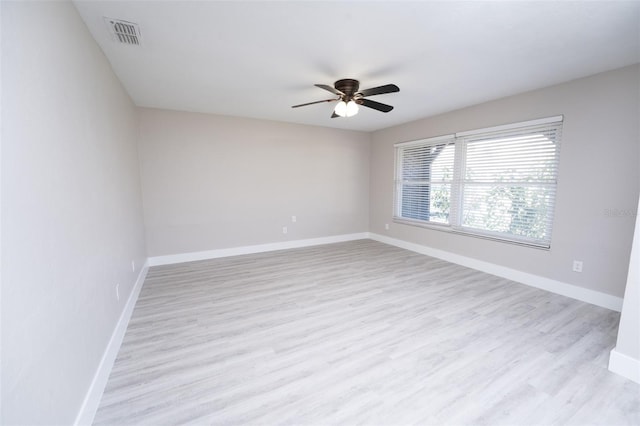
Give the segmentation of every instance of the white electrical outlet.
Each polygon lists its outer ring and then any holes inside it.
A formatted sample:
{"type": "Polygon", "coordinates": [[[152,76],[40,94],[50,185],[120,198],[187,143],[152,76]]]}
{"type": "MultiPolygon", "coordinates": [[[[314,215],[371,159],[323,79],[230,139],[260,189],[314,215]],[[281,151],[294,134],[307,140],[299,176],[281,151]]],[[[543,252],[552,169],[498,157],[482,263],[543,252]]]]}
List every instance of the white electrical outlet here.
{"type": "Polygon", "coordinates": [[[297,221],[297,217],[295,216],[291,216],[291,219],[292,223],[296,223],[297,221]]]}
{"type": "Polygon", "coordinates": [[[574,260],[573,263],[573,271],[576,272],[581,273],[583,270],[583,263],[582,261],[574,260]]]}
{"type": "Polygon", "coordinates": [[[389,224],[387,224],[389,223],[385,224],[385,230],[389,230],[389,224]]]}
{"type": "Polygon", "coordinates": [[[283,234],[287,234],[288,230],[286,226],[282,228],[282,230],[283,234]]]}
{"type": "Polygon", "coordinates": [[[135,262],[133,259],[131,262],[132,272],[135,272],[135,262]]]}
{"type": "Polygon", "coordinates": [[[116,287],[116,296],[118,301],[120,300],[119,293],[119,284],[117,284],[116,287]]]}

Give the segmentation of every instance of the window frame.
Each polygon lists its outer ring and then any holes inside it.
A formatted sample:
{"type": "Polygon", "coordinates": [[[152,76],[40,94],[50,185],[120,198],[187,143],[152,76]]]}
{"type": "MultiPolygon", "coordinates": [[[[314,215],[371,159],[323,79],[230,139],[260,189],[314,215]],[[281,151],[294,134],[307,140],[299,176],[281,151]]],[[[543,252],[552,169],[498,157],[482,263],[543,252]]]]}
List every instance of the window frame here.
{"type": "Polygon", "coordinates": [[[435,137],[404,142],[394,144],[394,167],[393,222],[430,229],[542,249],[550,250],[551,244],[557,194],[562,129],[564,121],[563,115],[545,118],[449,134],[435,137]],[[544,240],[502,232],[479,229],[462,225],[462,216],[464,205],[464,198],[463,193],[467,184],[465,175],[467,156],[467,147],[469,142],[494,135],[513,133],[535,127],[542,127],[555,134],[552,141],[555,145],[553,179],[548,182],[536,181],[532,185],[538,184],[544,186],[552,182],[551,190],[553,197],[548,204],[549,210],[545,219],[547,237],[544,240]],[[403,165],[403,157],[399,153],[404,153],[404,148],[437,145],[449,141],[454,145],[454,155],[453,178],[451,182],[449,219],[448,223],[435,222],[430,220],[415,219],[402,216],[403,165]]]}

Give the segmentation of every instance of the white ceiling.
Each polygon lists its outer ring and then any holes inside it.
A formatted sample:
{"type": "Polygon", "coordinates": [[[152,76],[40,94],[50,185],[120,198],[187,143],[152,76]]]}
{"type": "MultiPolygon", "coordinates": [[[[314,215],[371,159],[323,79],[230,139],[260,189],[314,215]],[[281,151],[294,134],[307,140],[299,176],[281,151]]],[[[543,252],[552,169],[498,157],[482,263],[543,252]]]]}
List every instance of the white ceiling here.
{"type": "Polygon", "coordinates": [[[75,5],[134,102],[140,106],[258,118],[348,129],[370,131],[640,62],[640,2],[386,2],[156,1],[76,1],[75,5]],[[333,97],[330,93],[313,86],[316,82],[331,85],[339,78],[356,78],[363,89],[393,82],[400,87],[400,92],[370,98],[396,107],[388,114],[365,108],[353,118],[330,118],[333,104],[325,103],[292,110],[291,105],[333,97]],[[140,23],[143,46],[120,45],[111,39],[103,16],[140,23]]]}

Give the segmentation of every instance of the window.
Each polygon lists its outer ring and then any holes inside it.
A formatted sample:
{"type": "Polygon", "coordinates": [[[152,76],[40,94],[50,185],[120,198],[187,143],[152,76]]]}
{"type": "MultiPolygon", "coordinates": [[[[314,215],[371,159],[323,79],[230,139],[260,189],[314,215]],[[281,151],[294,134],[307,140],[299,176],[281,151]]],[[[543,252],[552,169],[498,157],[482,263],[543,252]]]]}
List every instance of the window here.
{"type": "Polygon", "coordinates": [[[548,248],[550,244],[556,189],[562,116],[460,133],[396,145],[395,219],[411,224],[433,226],[440,229],[548,248]]]}
{"type": "Polygon", "coordinates": [[[406,218],[438,223],[448,223],[451,187],[453,180],[454,154],[454,139],[446,137],[431,140],[427,143],[420,143],[405,145],[398,152],[398,158],[402,165],[400,169],[402,186],[400,193],[401,217],[406,218]]]}

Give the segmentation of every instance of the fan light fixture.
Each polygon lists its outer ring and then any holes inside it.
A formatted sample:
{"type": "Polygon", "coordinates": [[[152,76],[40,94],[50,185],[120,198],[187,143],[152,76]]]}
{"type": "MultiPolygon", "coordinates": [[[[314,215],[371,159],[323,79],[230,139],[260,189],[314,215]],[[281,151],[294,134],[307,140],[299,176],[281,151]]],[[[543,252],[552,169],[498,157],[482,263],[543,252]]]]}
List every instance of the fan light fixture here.
{"type": "Polygon", "coordinates": [[[385,113],[387,113],[393,110],[393,106],[374,101],[366,97],[397,92],[400,90],[395,84],[389,84],[368,89],[363,90],[359,90],[359,81],[352,79],[342,79],[334,82],[334,87],[323,84],[315,84],[315,86],[332,93],[335,97],[328,99],[300,104],[291,106],[297,108],[317,104],[331,102],[337,102],[330,118],[343,117],[351,117],[357,114],[359,110],[359,106],[363,106],[369,108],[385,113]]]}
{"type": "Polygon", "coordinates": [[[351,100],[347,103],[344,101],[339,101],[334,110],[335,114],[341,117],[351,117],[357,114],[359,110],[359,108],[355,101],[351,100]]]}

